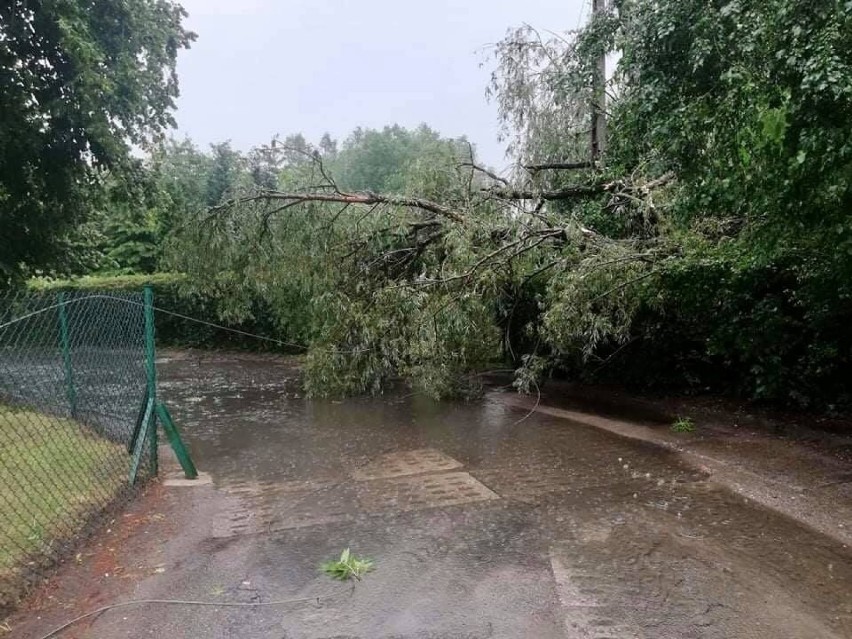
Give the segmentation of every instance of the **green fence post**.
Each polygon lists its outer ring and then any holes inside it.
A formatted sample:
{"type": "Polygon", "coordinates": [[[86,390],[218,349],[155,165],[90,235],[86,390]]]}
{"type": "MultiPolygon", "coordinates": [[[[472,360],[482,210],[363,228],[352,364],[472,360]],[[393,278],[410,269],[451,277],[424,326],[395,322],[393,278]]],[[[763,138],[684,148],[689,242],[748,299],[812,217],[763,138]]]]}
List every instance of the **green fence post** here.
{"type": "Polygon", "coordinates": [[[158,403],[156,409],[157,415],[161,423],[173,450],[182,468],[187,479],[196,479],[198,476],[197,470],[192,460],[166,407],[163,403],[158,403]]]}
{"type": "Polygon", "coordinates": [[[76,418],[77,414],[77,395],[74,381],[68,320],[64,292],[60,292],[57,297],[60,334],[60,342],[62,354],[66,390],[66,394],[70,408],[71,416],[76,418]]]}
{"type": "Polygon", "coordinates": [[[128,454],[133,454],[139,437],[143,430],[145,415],[149,405],[147,384],[143,393],[142,401],[130,439],[127,446],[128,454]]]}
{"type": "MultiPolygon", "coordinates": [[[[145,334],[145,357],[148,397],[152,409],[157,404],[156,391],[155,333],[153,297],[153,288],[150,283],[144,286],[144,312],[145,334]]],[[[151,432],[151,446],[150,450],[152,475],[156,476],[158,472],[158,441],[156,423],[156,418],[152,411],[150,417],[154,422],[151,432]]]]}
{"type": "Polygon", "coordinates": [[[150,430],[156,432],[156,417],[153,403],[149,400],[145,406],[144,412],[141,421],[141,428],[134,442],[129,475],[129,480],[131,485],[135,483],[137,478],[139,468],[146,444],[146,440],[150,430]]]}

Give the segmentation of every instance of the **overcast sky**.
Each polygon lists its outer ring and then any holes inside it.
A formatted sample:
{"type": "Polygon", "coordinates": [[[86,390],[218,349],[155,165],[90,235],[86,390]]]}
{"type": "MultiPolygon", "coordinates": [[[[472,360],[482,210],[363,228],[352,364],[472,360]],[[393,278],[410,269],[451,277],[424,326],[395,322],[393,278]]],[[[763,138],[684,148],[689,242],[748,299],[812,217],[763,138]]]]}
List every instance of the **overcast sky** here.
{"type": "Polygon", "coordinates": [[[507,29],[525,22],[537,28],[561,31],[575,28],[589,12],[587,0],[275,0],[181,0],[189,15],[187,26],[199,35],[191,50],[180,53],[178,67],[181,89],[177,115],[180,134],[186,134],[202,145],[229,139],[240,149],[267,142],[276,133],[302,132],[315,143],[326,130],[339,139],[358,126],[378,128],[394,122],[411,128],[425,122],[447,136],[467,135],[478,147],[482,160],[499,168],[505,164],[502,145],[497,141],[498,129],[495,106],[487,102],[484,94],[492,67],[479,67],[486,59],[489,44],[502,39],[507,29]]]}

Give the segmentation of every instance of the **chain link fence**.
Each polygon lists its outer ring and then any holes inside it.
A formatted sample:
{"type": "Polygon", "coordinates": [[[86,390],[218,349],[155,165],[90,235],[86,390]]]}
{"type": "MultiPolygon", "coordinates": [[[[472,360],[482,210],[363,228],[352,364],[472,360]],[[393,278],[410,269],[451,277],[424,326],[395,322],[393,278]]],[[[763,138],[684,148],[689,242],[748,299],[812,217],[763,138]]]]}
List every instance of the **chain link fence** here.
{"type": "Polygon", "coordinates": [[[151,418],[153,378],[153,327],[150,302],[140,293],[32,293],[0,294],[0,613],[15,606],[31,585],[43,578],[55,563],[73,551],[102,521],[131,500],[144,480],[156,473],[156,430],[142,425],[151,418]]]}

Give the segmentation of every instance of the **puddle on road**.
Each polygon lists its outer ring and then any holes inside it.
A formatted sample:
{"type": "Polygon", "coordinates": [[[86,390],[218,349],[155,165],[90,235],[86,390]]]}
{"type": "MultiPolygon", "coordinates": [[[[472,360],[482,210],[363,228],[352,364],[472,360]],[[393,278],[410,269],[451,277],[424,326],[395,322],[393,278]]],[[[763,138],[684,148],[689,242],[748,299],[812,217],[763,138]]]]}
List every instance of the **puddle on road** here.
{"type": "Polygon", "coordinates": [[[310,401],[302,398],[294,365],[273,358],[221,357],[168,359],[160,368],[164,392],[201,468],[211,473],[218,488],[238,498],[242,505],[212,534],[222,536],[270,534],[292,535],[315,525],[327,532],[341,529],[396,530],[393,547],[403,554],[413,552],[405,546],[431,538],[434,548],[428,561],[480,573],[482,558],[459,550],[478,546],[509,556],[507,570],[539,571],[537,579],[548,580],[559,604],[551,613],[561,618],[559,636],[671,639],[741,637],[852,637],[852,553],[837,543],[708,482],[704,474],[680,462],[672,452],[559,419],[535,415],[523,420],[494,397],[475,403],[438,403],[414,394],[339,401],[310,401]],[[525,531],[518,559],[511,560],[512,531],[501,528],[507,517],[525,531]],[[461,518],[450,533],[435,522],[445,516],[461,518]]]}

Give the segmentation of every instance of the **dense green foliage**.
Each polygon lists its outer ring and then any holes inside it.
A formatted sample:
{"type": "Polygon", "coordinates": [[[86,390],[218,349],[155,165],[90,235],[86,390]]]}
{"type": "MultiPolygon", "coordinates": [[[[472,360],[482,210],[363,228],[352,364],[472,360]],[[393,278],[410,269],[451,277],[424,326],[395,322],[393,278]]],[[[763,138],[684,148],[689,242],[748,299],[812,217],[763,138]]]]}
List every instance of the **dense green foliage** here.
{"type": "Polygon", "coordinates": [[[309,307],[304,336],[311,341],[308,384],[314,392],[376,392],[390,376],[401,375],[441,396],[469,388],[473,371],[502,356],[518,367],[518,385],[528,387],[548,371],[626,382],[728,392],[798,404],[828,404],[850,400],[852,293],[852,29],[850,4],[842,0],[731,2],[619,0],[577,34],[547,40],[526,26],[511,33],[494,49],[497,66],[491,89],[520,165],[509,181],[469,166],[476,161],[467,145],[395,129],[356,133],[338,149],[309,149],[304,163],[279,172],[279,200],[257,192],[218,209],[181,235],[177,265],[195,280],[237,303],[257,294],[284,315],[309,307]],[[609,144],[603,164],[584,170],[522,169],[523,164],[587,159],[588,117],[597,57],[609,51],[620,54],[609,88],[609,144]],[[351,207],[344,197],[349,190],[429,197],[442,207],[380,203],[351,207]]]}
{"type": "Polygon", "coordinates": [[[94,220],[76,235],[80,251],[99,272],[181,272],[181,278],[162,290],[161,301],[188,314],[215,318],[309,346],[306,383],[312,393],[380,392],[391,378],[401,377],[437,396],[475,393],[480,370],[512,365],[520,388],[532,388],[548,374],[699,391],[710,390],[787,403],[825,407],[852,401],[852,338],[846,329],[852,317],[852,4],[845,0],[780,0],[700,2],[696,0],[616,0],[581,31],[547,39],[527,26],[513,31],[494,48],[495,71],[489,93],[497,103],[516,168],[502,177],[478,166],[474,149],[463,139],[445,139],[429,128],[358,129],[339,143],[326,134],[315,145],[297,133],[242,154],[225,142],[202,152],[188,141],[159,143],[133,181],[109,180],[94,220]],[[556,162],[580,164],[589,158],[589,120],[597,61],[605,53],[619,53],[608,87],[608,146],[601,162],[569,170],[536,166],[556,162]]]}
{"type": "MultiPolygon", "coordinates": [[[[502,66],[493,84],[505,119],[522,132],[515,141],[517,154],[527,160],[563,147],[568,153],[583,128],[595,55],[614,50],[621,54],[610,87],[610,143],[602,178],[673,176],[668,185],[640,204],[609,196],[600,202],[566,207],[561,211],[622,244],[550,273],[541,304],[542,335],[552,362],[575,373],[637,383],[733,392],[752,397],[807,405],[850,401],[852,342],[845,328],[852,319],[852,217],[852,4],[835,0],[803,4],[787,0],[714,2],[622,0],[570,41],[544,42],[528,28],[520,29],[501,46],[502,66]],[[567,114],[558,129],[547,125],[555,113],[567,114]]],[[[538,176],[549,189],[565,183],[564,173],[538,176]]]]}
{"type": "Polygon", "coordinates": [[[189,140],[167,140],[155,146],[131,181],[106,180],[99,207],[78,236],[78,249],[85,249],[88,259],[87,270],[107,274],[152,273],[159,268],[167,238],[198,213],[248,189],[272,189],[300,185],[316,173],[311,164],[314,152],[321,151],[327,168],[337,176],[341,187],[353,191],[397,192],[408,191],[441,198],[448,185],[448,177],[439,173],[455,170],[455,160],[469,153],[469,145],[462,140],[445,140],[425,125],[413,130],[392,126],[382,130],[358,129],[345,139],[339,151],[337,142],[326,133],[315,148],[300,134],[289,135],[282,141],[277,136],[268,144],[241,154],[227,142],[211,145],[208,151],[201,150],[189,140]]]}
{"type": "MultiPolygon", "coordinates": [[[[404,248],[409,242],[422,243],[423,249],[443,238],[443,233],[430,234],[431,225],[409,227],[419,219],[403,208],[384,208],[381,215],[364,214],[363,210],[339,211],[339,207],[307,204],[292,216],[273,216],[262,207],[244,207],[237,218],[202,213],[200,224],[186,224],[173,241],[169,266],[188,275],[197,292],[229,302],[225,315],[231,321],[253,316],[252,301],[263,298],[274,312],[277,324],[294,341],[311,344],[308,385],[313,392],[379,392],[389,377],[407,372],[440,395],[457,391],[455,362],[485,361],[493,356],[493,325],[487,305],[470,295],[462,318],[454,314],[423,325],[437,302],[433,295],[418,299],[389,288],[380,296],[373,296],[375,282],[387,282],[398,273],[416,274],[420,261],[404,248]],[[444,368],[425,367],[413,350],[423,348],[422,342],[443,345],[444,368]],[[390,262],[375,257],[385,251],[400,251],[399,258],[390,262]]],[[[462,140],[445,140],[425,126],[412,131],[390,126],[381,131],[358,130],[339,146],[326,140],[326,151],[319,165],[313,148],[285,144],[266,147],[267,164],[276,164],[279,188],[322,182],[324,174],[338,176],[340,190],[389,191],[447,197],[464,191],[457,166],[460,160],[469,159],[470,146],[462,140]],[[289,148],[299,150],[288,158],[284,154],[289,148]]]]}
{"type": "Polygon", "coordinates": [[[644,165],[656,172],[671,171],[678,177],[658,230],[677,246],[679,259],[666,262],[654,278],[635,290],[637,313],[632,317],[631,334],[643,338],[634,358],[623,359],[636,373],[737,391],[754,397],[806,403],[815,400],[849,400],[852,341],[844,327],[852,320],[852,17],[852,3],[826,0],[804,4],[785,0],[755,2],[621,2],[602,28],[622,52],[617,79],[621,90],[612,112],[612,170],[624,172],[644,165]],[[648,371],[645,360],[664,364],[648,371]]]}
{"type": "Polygon", "coordinates": [[[109,198],[103,209],[94,217],[88,227],[91,236],[97,237],[93,245],[97,260],[95,270],[102,273],[154,273],[161,260],[166,239],[178,227],[196,213],[216,204],[239,185],[249,184],[245,158],[227,143],[212,145],[209,152],[200,151],[190,140],[168,140],[154,147],[130,188],[124,184],[111,183],[107,190],[109,198]]]}
{"type": "Polygon", "coordinates": [[[395,124],[382,130],[356,129],[343,143],[340,152],[332,155],[326,160],[340,187],[345,190],[402,193],[411,193],[426,197],[441,198],[447,181],[434,173],[454,169],[456,161],[471,152],[465,140],[443,140],[438,133],[424,125],[415,130],[408,130],[395,124]]]}
{"type": "Polygon", "coordinates": [[[68,280],[33,279],[29,281],[29,289],[45,292],[80,291],[99,294],[122,293],[139,293],[147,283],[153,286],[155,307],[163,310],[155,313],[157,343],[161,346],[219,349],[235,348],[258,351],[269,350],[290,353],[302,353],[306,349],[288,339],[291,331],[275,322],[276,314],[259,299],[249,306],[253,313],[238,320],[229,320],[226,310],[228,305],[221,299],[202,294],[188,286],[184,276],[166,273],[152,274],[89,276],[68,280]],[[224,325],[225,329],[186,320],[179,315],[224,325]],[[260,340],[228,329],[265,336],[285,343],[260,340]]]}
{"type": "Polygon", "coordinates": [[[178,90],[174,69],[178,50],[188,46],[193,36],[181,27],[184,10],[168,0],[88,0],[11,0],[0,5],[0,223],[0,286],[36,270],[63,269],[91,266],[90,238],[72,232],[92,214],[108,170],[116,181],[134,169],[129,153],[132,145],[143,147],[172,124],[171,113],[178,90]]]}

